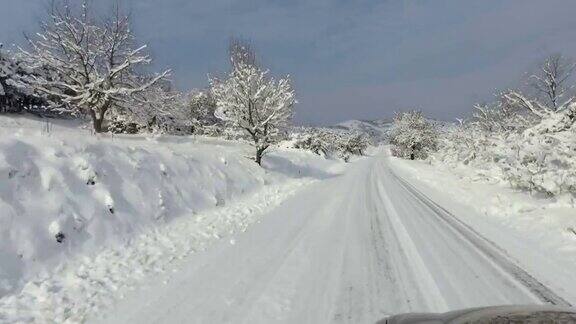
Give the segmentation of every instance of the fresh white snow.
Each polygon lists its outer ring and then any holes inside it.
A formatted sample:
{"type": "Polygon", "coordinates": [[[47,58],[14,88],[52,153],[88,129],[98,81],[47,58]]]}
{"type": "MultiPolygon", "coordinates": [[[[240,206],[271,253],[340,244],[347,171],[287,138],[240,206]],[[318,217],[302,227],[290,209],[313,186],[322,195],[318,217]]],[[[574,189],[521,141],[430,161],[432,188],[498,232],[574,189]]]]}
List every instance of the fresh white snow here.
{"type": "MultiPolygon", "coordinates": [[[[234,245],[223,239],[209,250],[190,256],[172,275],[147,281],[140,289],[130,293],[110,311],[96,313],[89,322],[98,323],[329,323],[372,323],[387,316],[399,313],[428,311],[439,312],[470,307],[512,304],[537,304],[552,303],[565,306],[576,300],[570,291],[550,289],[547,282],[525,271],[517,260],[497,243],[461,223],[458,217],[432,204],[418,189],[418,183],[409,183],[396,162],[384,151],[350,165],[344,174],[321,181],[303,189],[274,209],[244,233],[234,237],[234,245]]],[[[518,244],[524,241],[520,238],[508,238],[518,244]]],[[[559,269],[551,268],[549,274],[559,269]]]]}
{"type": "Polygon", "coordinates": [[[95,136],[72,122],[0,117],[0,230],[4,237],[0,244],[0,304],[0,322],[77,322],[82,320],[86,313],[113,299],[116,289],[131,285],[146,273],[160,271],[169,261],[206,245],[215,238],[244,229],[258,217],[264,209],[277,203],[297,188],[315,179],[330,176],[332,167],[340,168],[342,162],[323,159],[311,153],[286,149],[277,149],[264,158],[264,169],[249,159],[253,149],[244,143],[197,137],[147,136],[95,136]]]}
{"type": "Polygon", "coordinates": [[[387,316],[405,312],[441,312],[470,307],[518,304],[551,304],[565,306],[576,303],[576,235],[572,201],[541,199],[495,184],[475,182],[469,171],[392,158],[387,147],[376,149],[367,156],[347,164],[295,149],[277,147],[264,158],[264,169],[251,162],[252,148],[244,143],[197,137],[145,136],[95,136],[65,121],[54,123],[20,118],[0,118],[1,179],[0,188],[0,227],[5,239],[0,242],[1,272],[0,322],[11,323],[329,323],[372,323],[387,316]],[[58,243],[58,232],[65,235],[58,243]]]}

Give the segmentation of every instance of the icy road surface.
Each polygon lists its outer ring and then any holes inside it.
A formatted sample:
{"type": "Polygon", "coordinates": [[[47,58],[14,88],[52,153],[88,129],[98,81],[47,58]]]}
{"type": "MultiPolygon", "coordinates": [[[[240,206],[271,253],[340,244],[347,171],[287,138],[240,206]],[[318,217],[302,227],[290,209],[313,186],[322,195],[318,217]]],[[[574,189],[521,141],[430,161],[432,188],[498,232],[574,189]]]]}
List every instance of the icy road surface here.
{"type": "Polygon", "coordinates": [[[417,311],[441,312],[463,308],[507,304],[540,304],[547,303],[565,306],[569,304],[511,260],[504,251],[429,199],[408,182],[395,174],[389,166],[388,157],[383,154],[357,162],[343,175],[315,183],[287,200],[245,233],[232,239],[224,239],[207,251],[190,256],[184,267],[165,281],[161,280],[129,295],[100,321],[107,323],[265,323],[276,322],[299,323],[372,323],[389,315],[417,311]]]}

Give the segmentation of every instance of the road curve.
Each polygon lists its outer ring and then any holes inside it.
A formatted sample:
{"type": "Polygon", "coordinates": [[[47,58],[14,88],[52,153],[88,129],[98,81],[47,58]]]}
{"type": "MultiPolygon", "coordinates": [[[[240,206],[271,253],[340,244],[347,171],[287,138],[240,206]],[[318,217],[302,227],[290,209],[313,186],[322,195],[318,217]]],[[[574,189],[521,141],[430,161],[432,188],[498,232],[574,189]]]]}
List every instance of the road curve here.
{"type": "Polygon", "coordinates": [[[513,304],[553,304],[565,306],[569,304],[521,268],[502,250],[421,193],[407,181],[396,176],[389,167],[387,154],[382,154],[354,163],[344,175],[316,183],[289,199],[247,232],[235,238],[234,245],[224,240],[210,250],[190,257],[185,266],[167,283],[152,284],[150,288],[132,295],[99,321],[109,323],[371,323],[390,315],[406,312],[440,312],[471,307],[513,304]]]}

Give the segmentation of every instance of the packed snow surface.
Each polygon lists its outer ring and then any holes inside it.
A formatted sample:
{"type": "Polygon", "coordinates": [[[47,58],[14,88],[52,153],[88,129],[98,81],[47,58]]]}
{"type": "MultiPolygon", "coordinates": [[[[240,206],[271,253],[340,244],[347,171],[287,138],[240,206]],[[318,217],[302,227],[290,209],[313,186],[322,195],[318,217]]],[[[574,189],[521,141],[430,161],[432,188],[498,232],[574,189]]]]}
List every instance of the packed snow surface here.
{"type": "MultiPolygon", "coordinates": [[[[472,307],[515,304],[552,304],[566,307],[576,300],[573,278],[561,284],[570,284],[563,289],[553,282],[561,264],[536,251],[515,251],[523,258],[518,259],[492,238],[486,237],[484,232],[499,231],[500,237],[508,232],[488,223],[479,232],[449,210],[439,205],[424,192],[424,184],[410,177],[401,161],[396,161],[385,151],[356,162],[341,176],[335,176],[306,187],[275,208],[243,234],[219,242],[210,249],[187,258],[176,272],[168,276],[148,281],[138,290],[130,293],[110,311],[95,314],[91,321],[95,323],[323,323],[372,323],[390,315],[406,312],[439,312],[472,307]],[[551,267],[536,276],[525,269],[526,263],[543,262],[551,267]]],[[[504,241],[506,247],[524,243],[522,238],[513,236],[504,241]]],[[[482,218],[481,214],[468,210],[468,217],[482,218]]],[[[453,209],[461,205],[453,201],[447,205],[453,209]]]]}

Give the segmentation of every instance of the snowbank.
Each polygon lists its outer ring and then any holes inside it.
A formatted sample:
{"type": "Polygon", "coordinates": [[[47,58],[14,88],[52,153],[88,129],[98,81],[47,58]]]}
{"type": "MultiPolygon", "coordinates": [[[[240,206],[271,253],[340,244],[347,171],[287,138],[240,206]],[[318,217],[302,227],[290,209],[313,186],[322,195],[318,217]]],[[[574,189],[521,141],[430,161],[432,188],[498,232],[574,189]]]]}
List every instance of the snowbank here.
{"type": "Polygon", "coordinates": [[[86,255],[108,246],[123,246],[145,229],[163,225],[183,216],[190,217],[258,191],[270,185],[283,183],[292,178],[317,178],[330,175],[325,170],[340,163],[319,158],[310,153],[279,150],[264,158],[264,170],[247,157],[252,155],[252,148],[241,143],[198,137],[95,136],[66,121],[35,120],[0,116],[0,232],[3,238],[0,243],[0,297],[17,292],[32,278],[48,273],[57,266],[79,254],[86,255]]]}

